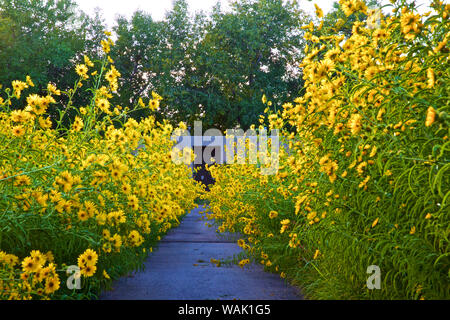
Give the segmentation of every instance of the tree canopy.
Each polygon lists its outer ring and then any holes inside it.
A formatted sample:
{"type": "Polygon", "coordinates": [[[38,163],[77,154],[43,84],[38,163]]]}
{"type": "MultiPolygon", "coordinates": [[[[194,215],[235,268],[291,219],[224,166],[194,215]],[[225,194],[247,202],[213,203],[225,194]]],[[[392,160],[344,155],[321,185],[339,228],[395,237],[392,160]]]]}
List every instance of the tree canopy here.
{"type": "MultiPolygon", "coordinates": [[[[137,10],[130,19],[119,15],[112,30],[116,43],[110,54],[120,74],[120,95],[112,103],[125,107],[136,104],[140,97],[150,97],[153,90],[163,97],[157,117],[170,119],[174,124],[182,121],[191,126],[195,120],[202,120],[205,127],[216,127],[223,130],[240,126],[245,129],[257,121],[266,106],[260,101],[264,93],[276,105],[293,99],[301,92],[303,81],[298,65],[301,60],[306,42],[303,27],[313,19],[301,10],[301,5],[296,1],[270,0],[235,0],[231,2],[231,10],[223,11],[218,1],[210,15],[200,12],[194,14],[190,13],[186,0],[175,0],[171,9],[162,21],[154,21],[149,13],[137,10]]],[[[89,17],[81,11],[73,0],[0,0],[0,85],[9,86],[12,80],[23,78],[24,74],[30,76],[36,85],[35,91],[43,91],[50,81],[63,91],[71,88],[77,76],[72,68],[72,62],[81,62],[84,54],[94,59],[100,49],[99,43],[104,37],[104,24],[100,15],[89,17]]],[[[325,28],[334,26],[343,13],[336,10],[328,15],[325,28]]],[[[148,110],[133,114],[137,118],[148,115],[148,110]]]]}
{"type": "Polygon", "coordinates": [[[218,3],[210,16],[200,13],[193,15],[189,14],[188,6],[185,0],[177,0],[164,21],[154,22],[150,15],[138,11],[129,21],[119,17],[115,30],[118,37],[113,56],[123,76],[123,82],[130,85],[121,103],[132,103],[141,95],[150,94],[151,90],[155,90],[164,97],[161,107],[164,114],[175,121],[183,121],[191,123],[195,120],[202,120],[206,126],[213,126],[223,129],[239,125],[245,128],[256,122],[264,107],[260,100],[263,94],[281,101],[298,92],[303,85],[295,66],[300,61],[301,51],[304,44],[301,27],[306,17],[295,2],[286,2],[279,0],[251,0],[233,1],[230,12],[223,12],[218,3]]]}
{"type": "Polygon", "coordinates": [[[91,18],[78,10],[75,2],[71,0],[38,0],[34,1],[16,0],[0,0],[0,84],[7,85],[13,80],[22,78],[24,74],[30,76],[37,87],[46,86],[48,82],[57,79],[59,85],[63,90],[73,85],[75,76],[72,71],[72,61],[82,54],[95,52],[104,27],[98,17],[91,18]]]}

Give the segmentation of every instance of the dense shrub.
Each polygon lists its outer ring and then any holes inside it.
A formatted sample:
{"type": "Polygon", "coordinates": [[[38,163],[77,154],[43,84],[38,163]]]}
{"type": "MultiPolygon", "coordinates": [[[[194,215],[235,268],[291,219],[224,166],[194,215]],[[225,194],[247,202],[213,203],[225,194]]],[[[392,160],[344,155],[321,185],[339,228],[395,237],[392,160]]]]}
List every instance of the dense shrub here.
{"type": "Polygon", "coordinates": [[[141,98],[138,105],[128,108],[110,105],[109,100],[118,91],[117,79],[120,75],[107,54],[113,41],[102,41],[104,60],[92,62],[87,56],[76,68],[79,79],[72,90],[64,93],[49,83],[46,96],[30,95],[26,98],[27,106],[20,110],[10,110],[11,101],[20,97],[33,82],[28,76],[25,81],[12,81],[12,88],[6,88],[0,95],[0,216],[0,299],[92,298],[113,279],[139,268],[147,254],[165,232],[178,224],[181,217],[192,208],[199,188],[190,177],[191,171],[186,165],[176,166],[170,159],[172,143],[170,136],[173,129],[169,123],[156,123],[153,115],[138,122],[129,117],[131,113],[142,108],[157,109],[161,97],[155,92],[146,104],[141,98]],[[66,287],[67,269],[72,265],[79,266],[81,273],[81,290],[70,290],[66,287]],[[50,104],[56,104],[64,94],[69,99],[68,105],[58,105],[59,117],[54,119],[46,114],[50,104]],[[77,93],[92,97],[88,106],[74,106],[71,101],[77,93]],[[69,129],[64,126],[68,119],[71,123],[69,129]],[[68,115],[73,113],[77,116],[67,119],[68,115]]]}
{"type": "Polygon", "coordinates": [[[280,111],[261,120],[262,124],[285,131],[284,140],[290,146],[289,151],[281,150],[279,172],[274,176],[262,176],[257,165],[214,166],[211,170],[217,182],[208,196],[214,213],[207,216],[221,221],[219,231],[238,231],[247,236],[238,243],[256,260],[302,287],[307,297],[323,299],[449,299],[449,253],[448,249],[450,180],[449,103],[449,22],[450,6],[434,1],[432,11],[423,15],[418,14],[414,6],[401,1],[393,5],[392,17],[381,17],[379,26],[362,1],[340,0],[341,7],[349,18],[357,11],[365,11],[369,17],[366,21],[355,21],[350,38],[339,34],[339,27],[346,21],[338,21],[333,34],[315,35],[320,27],[313,28],[304,36],[311,42],[301,66],[306,84],[304,94],[291,103],[284,104],[280,111]],[[379,265],[381,272],[381,290],[370,290],[366,285],[370,265],[379,265]]]}

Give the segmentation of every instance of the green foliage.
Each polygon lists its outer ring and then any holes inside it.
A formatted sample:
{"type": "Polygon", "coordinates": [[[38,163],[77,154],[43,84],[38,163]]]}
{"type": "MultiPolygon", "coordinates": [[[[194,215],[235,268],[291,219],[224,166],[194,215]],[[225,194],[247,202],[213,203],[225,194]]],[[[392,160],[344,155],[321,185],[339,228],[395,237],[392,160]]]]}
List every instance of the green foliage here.
{"type": "Polygon", "coordinates": [[[154,117],[150,116],[139,122],[128,116],[134,109],[113,113],[99,102],[109,105],[106,96],[112,96],[107,85],[117,90],[115,79],[103,77],[107,70],[115,70],[105,53],[103,59],[90,64],[91,70],[99,70],[95,76],[87,77],[87,71],[80,73],[72,91],[60,91],[69,101],[60,111],[52,130],[51,119],[46,112],[48,104],[57,102],[50,96],[27,95],[28,106],[14,111],[9,103],[25,93],[16,88],[12,94],[9,87],[0,93],[8,98],[0,100],[0,203],[0,299],[72,299],[95,298],[111,281],[132,271],[141,269],[150,248],[194,206],[194,201],[201,188],[191,177],[189,166],[173,164],[170,157],[173,144],[170,138],[173,128],[169,123],[156,123],[154,117]],[[66,286],[66,266],[78,266],[83,274],[81,291],[71,291],[66,286]],[[46,261],[36,260],[35,268],[25,268],[28,255],[35,255],[36,251],[47,256],[46,261]],[[100,258],[90,265],[86,265],[80,257],[88,248],[100,258]],[[74,112],[77,116],[69,129],[62,123],[67,112],[74,112]],[[78,93],[90,102],[87,107],[74,104],[72,98],[78,93]],[[55,270],[45,276],[45,288],[41,272],[46,262],[54,264],[55,270]],[[47,288],[48,281],[54,281],[54,286],[47,288]],[[116,130],[112,123],[118,123],[121,128],[116,130]],[[145,148],[136,149],[145,142],[145,148]],[[32,104],[31,99],[39,99],[32,104]]]}
{"type": "Polygon", "coordinates": [[[295,3],[270,0],[252,1],[233,1],[231,13],[215,12],[207,26],[205,37],[199,46],[195,73],[200,82],[196,83],[197,89],[207,93],[201,101],[204,108],[206,122],[213,124],[221,128],[231,128],[238,124],[245,129],[257,121],[264,108],[261,102],[261,95],[266,94],[269,98],[281,101],[297,94],[301,87],[302,83],[299,78],[299,74],[292,71],[300,59],[300,51],[304,45],[301,35],[301,26],[305,19],[304,15],[295,3]]]}
{"type": "MultiPolygon", "coordinates": [[[[261,98],[264,93],[273,101],[282,101],[296,96],[303,83],[298,72],[294,71],[301,57],[304,44],[301,27],[306,18],[296,2],[276,0],[255,0],[233,1],[231,12],[223,12],[218,4],[209,17],[201,12],[194,15],[190,14],[186,0],[176,0],[173,8],[162,21],[153,21],[150,15],[140,11],[135,12],[130,20],[119,16],[113,29],[118,42],[110,54],[122,76],[119,80],[123,92],[111,102],[125,107],[135,105],[140,97],[149,97],[154,89],[164,97],[158,119],[167,118],[174,123],[184,121],[191,125],[196,120],[202,120],[205,127],[231,128],[239,125],[246,129],[262,112],[261,98]]],[[[0,0],[0,85],[9,86],[12,80],[23,80],[24,75],[28,75],[34,80],[36,93],[44,94],[47,84],[51,81],[62,90],[68,90],[75,81],[69,61],[82,62],[82,55],[87,54],[95,60],[100,49],[98,43],[104,38],[102,21],[98,15],[91,18],[80,11],[73,0],[41,0],[37,1],[13,0],[0,0]]],[[[147,112],[140,110],[131,115],[137,119],[148,116],[147,112]]],[[[76,103],[82,105],[87,103],[82,96],[76,96],[76,103]]],[[[49,110],[56,116],[59,110],[49,110]]],[[[68,114],[67,123],[74,115],[68,114]]],[[[17,106],[24,102],[22,97],[17,106]]]]}
{"type": "Polygon", "coordinates": [[[135,102],[136,98],[142,94],[148,96],[152,90],[158,91],[164,98],[160,111],[175,122],[184,121],[191,125],[196,120],[202,119],[205,127],[213,126],[224,129],[240,125],[245,128],[255,121],[264,109],[260,102],[264,93],[273,99],[282,100],[298,94],[302,84],[298,73],[292,72],[300,58],[304,42],[301,36],[301,26],[305,18],[303,13],[296,4],[279,0],[235,1],[232,5],[232,12],[222,12],[220,6],[216,6],[210,18],[201,13],[189,15],[186,1],[178,0],[163,21],[154,22],[149,15],[137,11],[130,21],[119,17],[115,30],[118,36],[117,44],[112,55],[123,78],[123,85],[128,86],[126,93],[120,97],[120,103],[126,104],[135,102]]]}
{"type": "Polygon", "coordinates": [[[207,195],[213,213],[207,216],[220,221],[219,231],[235,231],[245,235],[248,252],[273,272],[281,272],[304,290],[307,297],[317,299],[449,299],[449,200],[450,192],[449,91],[450,68],[448,63],[449,7],[435,2],[430,14],[421,16],[414,11],[414,3],[407,9],[402,2],[395,6],[394,17],[380,19],[380,28],[371,28],[369,24],[354,21],[350,28],[352,37],[345,37],[345,20],[342,32],[331,31],[323,37],[312,38],[309,53],[303,64],[305,81],[305,95],[283,105],[282,112],[268,114],[268,127],[283,129],[283,123],[292,123],[296,133],[285,132],[284,138],[289,146],[289,153],[281,149],[279,172],[272,176],[263,176],[256,165],[210,167],[216,184],[207,195]],[[381,288],[374,291],[367,286],[367,268],[375,264],[381,269],[381,288]],[[408,29],[412,23],[416,29],[408,29]]]}
{"type": "MultiPolygon", "coordinates": [[[[24,80],[25,75],[30,75],[36,87],[32,90],[42,94],[49,82],[55,83],[59,89],[66,90],[71,88],[76,79],[74,75],[72,61],[79,59],[87,52],[92,57],[97,50],[99,41],[103,36],[103,27],[99,17],[90,18],[78,10],[73,0],[41,0],[37,1],[17,0],[0,0],[0,84],[4,87],[10,86],[12,80],[24,80]]],[[[23,104],[23,99],[16,103],[18,107],[23,104]]]]}

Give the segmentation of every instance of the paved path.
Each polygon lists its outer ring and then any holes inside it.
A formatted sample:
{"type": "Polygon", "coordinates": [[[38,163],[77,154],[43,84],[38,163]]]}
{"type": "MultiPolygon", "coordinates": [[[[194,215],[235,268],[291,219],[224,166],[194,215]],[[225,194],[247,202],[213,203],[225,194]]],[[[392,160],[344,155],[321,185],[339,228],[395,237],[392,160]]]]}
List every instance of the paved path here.
{"type": "Polygon", "coordinates": [[[302,298],[296,289],[287,285],[278,275],[264,272],[262,266],[253,264],[247,266],[243,269],[234,264],[226,264],[219,267],[209,262],[211,258],[223,260],[230,260],[242,250],[231,237],[226,238],[217,234],[214,228],[207,228],[199,213],[205,208],[199,207],[186,216],[178,227],[170,231],[161,241],[158,249],[151,253],[145,263],[145,271],[132,274],[116,281],[113,285],[113,289],[102,294],[99,299],[108,300],[229,300],[235,299],[246,300],[298,300],[302,298]]]}

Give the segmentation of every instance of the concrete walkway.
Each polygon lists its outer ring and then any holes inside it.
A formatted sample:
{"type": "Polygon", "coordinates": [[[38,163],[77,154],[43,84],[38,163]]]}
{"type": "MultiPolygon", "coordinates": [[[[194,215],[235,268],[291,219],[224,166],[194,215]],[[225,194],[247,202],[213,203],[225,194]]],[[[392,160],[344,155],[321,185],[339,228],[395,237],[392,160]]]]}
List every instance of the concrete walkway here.
{"type": "Polygon", "coordinates": [[[170,231],[159,244],[159,248],[149,255],[145,263],[145,271],[136,273],[120,279],[113,284],[113,289],[102,294],[99,299],[106,300],[230,300],[236,299],[245,300],[298,300],[302,298],[297,289],[286,285],[284,281],[278,275],[264,272],[262,266],[252,264],[247,266],[243,269],[234,264],[224,264],[218,267],[210,262],[211,258],[219,260],[230,260],[243,250],[236,244],[236,239],[226,238],[217,234],[214,228],[208,228],[198,212],[205,210],[203,207],[199,207],[186,216],[178,227],[170,231]]]}

